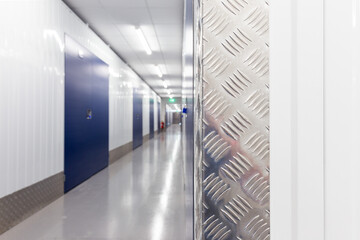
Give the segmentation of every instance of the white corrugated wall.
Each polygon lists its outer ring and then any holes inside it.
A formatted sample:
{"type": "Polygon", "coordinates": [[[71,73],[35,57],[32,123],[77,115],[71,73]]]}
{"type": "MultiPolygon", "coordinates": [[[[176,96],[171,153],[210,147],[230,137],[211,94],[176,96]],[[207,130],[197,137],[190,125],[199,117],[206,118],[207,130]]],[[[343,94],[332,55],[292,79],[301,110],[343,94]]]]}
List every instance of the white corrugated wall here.
{"type": "Polygon", "coordinates": [[[89,28],[59,0],[48,0],[26,1],[12,0],[14,1],[0,1],[0,110],[1,114],[0,123],[0,183],[0,198],[62,171],[64,167],[64,36],[66,33],[110,65],[110,114],[109,118],[110,124],[109,146],[110,150],[132,141],[132,87],[140,84],[144,85],[140,78],[89,28]]]}

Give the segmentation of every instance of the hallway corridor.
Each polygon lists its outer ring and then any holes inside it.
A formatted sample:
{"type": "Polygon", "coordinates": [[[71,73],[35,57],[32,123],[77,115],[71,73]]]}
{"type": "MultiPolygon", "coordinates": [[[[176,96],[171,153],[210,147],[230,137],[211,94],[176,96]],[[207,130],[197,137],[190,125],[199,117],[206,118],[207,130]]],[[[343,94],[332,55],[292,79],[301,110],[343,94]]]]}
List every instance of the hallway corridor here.
{"type": "MultiPolygon", "coordinates": [[[[80,239],[97,240],[136,240],[184,240],[193,233],[191,228],[186,226],[186,219],[187,211],[193,211],[185,203],[186,195],[185,188],[185,174],[182,150],[180,127],[173,125],[164,133],[159,134],[119,160],[74,189],[50,205],[24,221],[4,234],[0,236],[1,240],[76,240],[80,239]]],[[[192,173],[185,173],[191,179],[192,173]]]]}

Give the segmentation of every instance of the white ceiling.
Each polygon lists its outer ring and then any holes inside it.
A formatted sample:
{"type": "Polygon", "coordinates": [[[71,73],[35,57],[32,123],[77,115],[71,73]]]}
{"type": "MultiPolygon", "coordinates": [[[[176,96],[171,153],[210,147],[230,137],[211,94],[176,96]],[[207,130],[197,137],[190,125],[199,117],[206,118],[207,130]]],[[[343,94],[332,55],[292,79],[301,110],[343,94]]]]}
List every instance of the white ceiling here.
{"type": "Polygon", "coordinates": [[[67,4],[101,36],[142,78],[162,97],[169,97],[168,89],[172,89],[172,96],[177,97],[181,96],[182,62],[182,42],[183,20],[183,0],[64,0],[67,4]],[[135,27],[140,27],[143,32],[148,43],[153,51],[151,55],[147,55],[141,43],[135,30],[135,27]],[[153,65],[158,65],[162,71],[164,76],[162,78],[166,81],[168,88],[164,88],[163,80],[157,75],[156,67],[153,65]]]}

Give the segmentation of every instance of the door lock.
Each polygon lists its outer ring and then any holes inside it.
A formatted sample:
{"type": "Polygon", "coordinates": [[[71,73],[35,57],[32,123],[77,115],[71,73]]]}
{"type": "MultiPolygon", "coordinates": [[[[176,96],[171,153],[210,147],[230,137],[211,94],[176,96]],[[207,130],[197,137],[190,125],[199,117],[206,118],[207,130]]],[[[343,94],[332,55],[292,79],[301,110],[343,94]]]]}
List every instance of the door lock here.
{"type": "Polygon", "coordinates": [[[86,119],[91,120],[93,115],[92,110],[93,109],[87,109],[86,119]]]}

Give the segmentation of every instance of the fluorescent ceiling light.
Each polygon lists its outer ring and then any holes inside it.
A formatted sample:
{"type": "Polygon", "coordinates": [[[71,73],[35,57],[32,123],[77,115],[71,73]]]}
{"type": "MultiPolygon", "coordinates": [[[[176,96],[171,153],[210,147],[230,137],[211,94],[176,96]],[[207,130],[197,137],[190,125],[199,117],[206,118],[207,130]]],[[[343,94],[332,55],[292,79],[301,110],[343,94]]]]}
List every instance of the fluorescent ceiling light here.
{"type": "Polygon", "coordinates": [[[122,75],[114,70],[115,69],[109,68],[110,77],[111,76],[115,78],[120,78],[121,76],[122,75]]]}
{"type": "Polygon", "coordinates": [[[138,36],[140,40],[141,41],[144,48],[144,49],[148,55],[151,55],[152,53],[152,51],[147,41],[143,32],[140,27],[137,27],[135,28],[138,36]]]}
{"type": "Polygon", "coordinates": [[[157,74],[160,78],[164,75],[163,74],[159,66],[157,65],[155,65],[155,67],[157,74]]]}
{"type": "Polygon", "coordinates": [[[167,85],[167,83],[164,79],[163,83],[164,81],[164,88],[165,88],[169,87],[167,85]]]}

